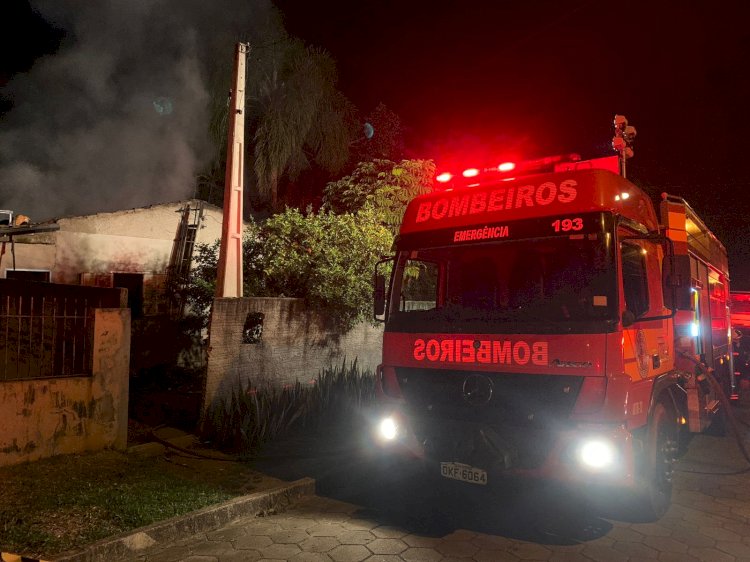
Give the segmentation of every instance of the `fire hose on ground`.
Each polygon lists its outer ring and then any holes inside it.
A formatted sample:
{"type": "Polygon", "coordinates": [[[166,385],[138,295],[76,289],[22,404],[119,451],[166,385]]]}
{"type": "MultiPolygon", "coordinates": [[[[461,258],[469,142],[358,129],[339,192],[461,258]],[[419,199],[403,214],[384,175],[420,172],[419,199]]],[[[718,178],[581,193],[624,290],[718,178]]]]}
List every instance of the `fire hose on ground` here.
{"type": "MultiPolygon", "coordinates": [[[[722,387],[721,383],[717,380],[714,374],[714,370],[690,355],[678,350],[679,355],[696,365],[700,372],[698,379],[699,382],[706,380],[714,391],[718,398],[722,406],[722,414],[727,425],[745,460],[750,464],[750,452],[746,446],[739,427],[739,422],[734,414],[732,406],[722,387]]],[[[721,475],[736,475],[750,472],[750,466],[744,469],[728,472],[705,472],[681,469],[680,472],[700,474],[721,475]]]]}

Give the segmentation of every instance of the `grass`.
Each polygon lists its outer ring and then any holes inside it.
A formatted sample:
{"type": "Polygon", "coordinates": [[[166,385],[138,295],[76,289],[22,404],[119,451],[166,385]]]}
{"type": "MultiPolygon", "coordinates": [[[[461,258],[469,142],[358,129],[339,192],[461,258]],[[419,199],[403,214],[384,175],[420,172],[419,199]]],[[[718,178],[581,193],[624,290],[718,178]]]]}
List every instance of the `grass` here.
{"type": "Polygon", "coordinates": [[[0,550],[38,557],[47,557],[84,546],[94,541],[224,501],[235,495],[218,486],[182,476],[162,458],[144,458],[113,451],[104,451],[95,453],[54,457],[27,464],[0,468],[0,550]]]}

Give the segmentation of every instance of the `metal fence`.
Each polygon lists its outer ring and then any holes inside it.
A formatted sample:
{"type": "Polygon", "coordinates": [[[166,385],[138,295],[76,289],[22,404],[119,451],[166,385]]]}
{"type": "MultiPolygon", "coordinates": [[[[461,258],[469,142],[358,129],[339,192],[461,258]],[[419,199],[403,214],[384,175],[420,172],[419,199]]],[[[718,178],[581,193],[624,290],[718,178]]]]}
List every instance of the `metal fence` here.
{"type": "Polygon", "coordinates": [[[124,292],[119,289],[107,289],[40,283],[0,280],[0,381],[49,377],[58,377],[90,375],[92,371],[93,312],[97,308],[118,308],[122,306],[124,292]]]}

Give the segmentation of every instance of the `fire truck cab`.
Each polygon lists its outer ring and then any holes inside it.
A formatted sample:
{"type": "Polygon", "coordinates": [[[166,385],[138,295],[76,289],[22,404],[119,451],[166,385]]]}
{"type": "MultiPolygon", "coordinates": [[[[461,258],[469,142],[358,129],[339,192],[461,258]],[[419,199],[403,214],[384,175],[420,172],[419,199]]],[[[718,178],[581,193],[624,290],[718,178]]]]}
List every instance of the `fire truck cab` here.
{"type": "Polygon", "coordinates": [[[412,200],[406,211],[392,257],[379,263],[375,277],[375,314],[385,322],[382,362],[377,371],[378,420],[373,429],[382,449],[419,460],[431,474],[468,486],[483,486],[508,476],[546,479],[576,484],[623,488],[637,510],[648,518],[659,518],[670,504],[672,471],[682,430],[705,431],[720,402],[687,357],[701,361],[730,386],[731,363],[726,252],[684,200],[664,195],[661,205],[661,223],[650,197],[619,174],[609,158],[596,161],[556,163],[552,172],[537,173],[538,161],[530,175],[511,163],[442,177],[444,187],[412,200]]]}

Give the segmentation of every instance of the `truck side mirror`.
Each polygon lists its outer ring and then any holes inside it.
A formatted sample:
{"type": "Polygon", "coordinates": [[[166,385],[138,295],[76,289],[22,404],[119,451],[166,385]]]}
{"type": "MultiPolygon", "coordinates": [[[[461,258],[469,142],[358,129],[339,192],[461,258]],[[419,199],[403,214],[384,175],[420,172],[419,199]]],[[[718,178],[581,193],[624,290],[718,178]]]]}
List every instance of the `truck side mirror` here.
{"type": "Polygon", "coordinates": [[[622,314],[622,318],[621,319],[623,328],[626,328],[634,324],[636,320],[636,316],[633,312],[629,310],[625,310],[622,314]]]}
{"type": "Polygon", "coordinates": [[[693,310],[693,301],[691,293],[692,284],[691,279],[690,257],[687,255],[669,255],[664,258],[662,274],[665,306],[672,310],[693,310]]]}
{"type": "Polygon", "coordinates": [[[374,292],[373,296],[374,308],[374,318],[377,320],[382,320],[385,313],[386,296],[385,281],[384,275],[376,273],[374,277],[374,292]]]}
{"type": "Polygon", "coordinates": [[[373,305],[374,319],[377,321],[385,321],[387,295],[386,274],[390,275],[394,261],[394,257],[386,257],[376,262],[373,280],[373,305]]]}

